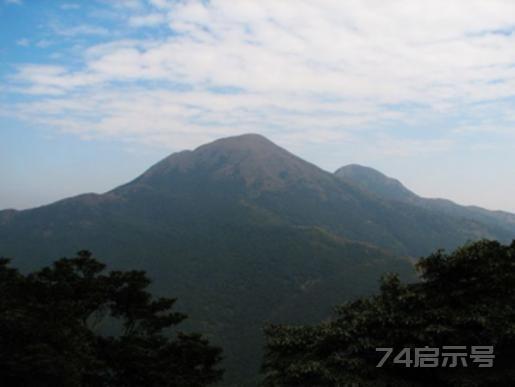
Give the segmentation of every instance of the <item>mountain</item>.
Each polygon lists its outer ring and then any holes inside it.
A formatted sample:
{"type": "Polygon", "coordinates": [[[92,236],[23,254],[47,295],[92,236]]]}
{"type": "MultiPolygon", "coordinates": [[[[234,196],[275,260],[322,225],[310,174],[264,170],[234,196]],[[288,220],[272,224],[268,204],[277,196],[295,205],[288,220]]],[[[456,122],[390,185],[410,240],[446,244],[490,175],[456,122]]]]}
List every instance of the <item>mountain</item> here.
{"type": "Polygon", "coordinates": [[[45,206],[22,211],[0,211],[0,255],[14,257],[14,264],[26,270],[50,263],[54,259],[87,248],[113,268],[146,270],[153,279],[155,293],[179,298],[178,308],[190,315],[191,328],[205,332],[225,349],[228,385],[256,385],[262,346],[261,328],[265,322],[309,323],[325,318],[335,304],[376,290],[378,277],[385,272],[399,272],[404,279],[415,279],[411,257],[427,254],[437,248],[453,248],[468,240],[488,237],[505,241],[513,237],[515,230],[508,221],[495,224],[440,211],[407,200],[396,200],[393,195],[402,191],[397,183],[387,183],[389,196],[373,191],[381,179],[371,178],[368,187],[360,183],[354,173],[352,179],[327,172],[303,160],[259,135],[251,134],[217,140],[193,150],[175,153],[159,162],[132,181],[103,194],[84,194],[45,206]]]}
{"type": "Polygon", "coordinates": [[[436,198],[424,198],[407,189],[402,183],[397,180],[387,176],[372,168],[355,164],[351,164],[338,169],[334,174],[348,183],[359,187],[383,199],[405,203],[432,211],[438,216],[443,215],[478,222],[488,226],[500,238],[507,233],[509,237],[514,235],[515,225],[515,214],[502,211],[491,211],[475,206],[463,206],[446,199],[436,198]]]}
{"type": "Polygon", "coordinates": [[[355,164],[351,164],[338,169],[334,174],[350,184],[356,185],[368,192],[370,192],[384,199],[397,201],[410,202],[417,196],[408,189],[399,181],[393,178],[389,177],[378,171],[372,168],[355,164]]]}

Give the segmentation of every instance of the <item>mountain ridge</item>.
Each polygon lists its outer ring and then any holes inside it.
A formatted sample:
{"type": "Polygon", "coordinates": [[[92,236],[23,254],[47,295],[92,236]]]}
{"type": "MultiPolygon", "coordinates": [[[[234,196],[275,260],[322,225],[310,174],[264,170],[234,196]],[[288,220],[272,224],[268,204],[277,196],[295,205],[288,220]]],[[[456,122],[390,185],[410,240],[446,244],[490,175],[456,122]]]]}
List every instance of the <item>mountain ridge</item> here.
{"type": "Polygon", "coordinates": [[[155,293],[178,298],[178,308],[190,315],[191,329],[202,331],[225,349],[228,370],[227,385],[256,385],[262,343],[261,328],[265,322],[315,322],[328,316],[334,305],[374,291],[379,277],[386,272],[399,272],[404,279],[416,280],[411,259],[431,252],[437,248],[451,249],[469,240],[487,237],[506,240],[515,236],[515,226],[504,226],[458,216],[415,203],[391,200],[365,189],[356,181],[348,181],[301,159],[261,136],[245,135],[220,140],[168,156],[131,181],[102,194],[84,194],[32,209],[20,211],[0,211],[0,255],[14,257],[14,265],[27,271],[48,264],[56,258],[84,249],[90,249],[113,269],[145,269],[153,280],[155,293]]]}
{"type": "Polygon", "coordinates": [[[352,164],[340,168],[335,171],[335,175],[344,180],[376,195],[387,199],[406,203],[431,210],[446,214],[487,223],[493,226],[506,228],[512,230],[511,226],[515,224],[515,215],[506,211],[493,210],[488,210],[478,206],[471,205],[467,206],[458,204],[450,200],[442,198],[428,198],[420,196],[407,188],[398,180],[390,177],[372,168],[356,164],[352,164]]]}
{"type": "Polygon", "coordinates": [[[381,197],[393,200],[409,200],[417,195],[408,189],[398,180],[387,176],[381,172],[373,168],[357,164],[349,164],[338,169],[333,173],[337,176],[348,182],[355,183],[367,191],[372,192],[381,197]]]}
{"type": "MultiPolygon", "coordinates": [[[[84,225],[103,217],[110,220],[124,218],[126,222],[134,223],[134,219],[143,219],[148,226],[153,217],[158,225],[167,226],[173,217],[181,228],[190,216],[214,217],[218,207],[227,209],[223,216],[229,219],[229,214],[239,217],[242,213],[263,219],[279,219],[292,226],[321,226],[348,239],[371,244],[396,253],[416,256],[428,253],[435,244],[445,248],[453,248],[459,243],[483,237],[500,239],[507,242],[515,230],[515,216],[508,213],[494,213],[483,209],[463,207],[442,199],[424,199],[410,191],[399,182],[371,168],[355,165],[340,168],[333,174],[303,160],[260,135],[247,134],[216,140],[191,150],[174,153],[155,164],[133,180],[102,194],[83,194],[33,209],[11,212],[0,211],[0,222],[4,227],[18,219],[24,219],[31,214],[54,212],[62,217],[86,217],[84,225]]],[[[67,219],[70,225],[77,224],[73,219],[67,219]]]]}

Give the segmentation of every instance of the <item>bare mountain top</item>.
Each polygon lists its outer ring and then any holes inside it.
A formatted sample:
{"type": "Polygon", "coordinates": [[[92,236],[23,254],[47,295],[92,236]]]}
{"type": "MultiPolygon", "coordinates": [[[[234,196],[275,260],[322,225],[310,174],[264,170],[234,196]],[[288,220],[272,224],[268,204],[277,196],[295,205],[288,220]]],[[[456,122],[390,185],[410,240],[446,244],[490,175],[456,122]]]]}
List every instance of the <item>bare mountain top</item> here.
{"type": "Polygon", "coordinates": [[[178,175],[190,174],[195,175],[201,174],[211,180],[230,180],[239,179],[243,181],[247,187],[268,191],[281,189],[290,184],[301,182],[315,188],[324,181],[329,182],[333,180],[331,175],[314,165],[305,161],[280,147],[261,135],[255,134],[245,134],[239,136],[223,138],[201,146],[192,151],[188,150],[172,154],[152,167],[136,180],[139,183],[151,184],[165,180],[172,181],[178,175]]]}

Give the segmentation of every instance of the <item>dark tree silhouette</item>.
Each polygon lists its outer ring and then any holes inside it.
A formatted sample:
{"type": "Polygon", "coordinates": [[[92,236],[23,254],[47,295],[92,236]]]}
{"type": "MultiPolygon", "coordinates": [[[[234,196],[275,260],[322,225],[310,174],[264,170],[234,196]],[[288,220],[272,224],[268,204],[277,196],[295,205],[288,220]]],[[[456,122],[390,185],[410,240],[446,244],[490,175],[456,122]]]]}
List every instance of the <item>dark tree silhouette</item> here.
{"type": "Polygon", "coordinates": [[[154,298],[147,289],[151,282],[143,271],[117,271],[105,272],[105,265],[93,258],[90,252],[81,250],[75,258],[58,260],[51,266],[26,275],[11,267],[9,259],[0,259],[0,386],[183,386],[191,387],[208,385],[221,380],[223,371],[217,367],[221,359],[221,349],[213,346],[199,334],[174,333],[174,327],[187,317],[172,310],[175,298],[154,298]]]}
{"type": "Polygon", "coordinates": [[[384,276],[378,295],[350,302],[337,308],[334,318],[315,326],[285,326],[271,325],[266,328],[267,342],[264,362],[265,386],[334,386],[355,384],[367,386],[515,386],[515,251],[515,241],[508,247],[493,241],[481,241],[460,248],[449,255],[440,250],[421,260],[417,265],[421,275],[421,282],[403,285],[395,275],[384,276]],[[421,368],[388,362],[382,367],[375,367],[384,354],[377,352],[375,348],[393,348],[396,355],[404,348],[463,346],[494,346],[495,359],[493,368],[478,368],[468,358],[468,367],[444,368],[421,368]]]}

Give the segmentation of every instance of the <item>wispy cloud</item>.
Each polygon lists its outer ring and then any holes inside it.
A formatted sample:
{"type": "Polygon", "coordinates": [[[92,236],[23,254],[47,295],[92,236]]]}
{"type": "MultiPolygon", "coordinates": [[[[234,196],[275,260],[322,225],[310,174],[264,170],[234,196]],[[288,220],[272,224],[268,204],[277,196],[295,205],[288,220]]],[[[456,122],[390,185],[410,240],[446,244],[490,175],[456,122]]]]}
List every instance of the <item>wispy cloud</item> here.
{"type": "Polygon", "coordinates": [[[52,28],[55,34],[67,37],[74,37],[80,35],[107,35],[109,32],[107,28],[99,26],[83,24],[84,25],[69,26],[53,25],[52,28]]]}
{"type": "Polygon", "coordinates": [[[40,39],[36,44],[37,47],[40,48],[44,48],[48,47],[52,45],[52,41],[45,39],[40,39]]]}
{"type": "MultiPolygon", "coordinates": [[[[86,135],[111,137],[162,145],[194,145],[203,140],[244,131],[257,131],[267,134],[317,142],[349,141],[362,135],[362,144],[372,140],[377,151],[392,149],[399,155],[422,151],[445,152],[454,147],[459,131],[435,131],[435,135],[422,141],[396,138],[395,126],[422,127],[424,131],[431,130],[424,122],[455,118],[458,114],[473,114],[480,124],[492,119],[482,102],[512,98],[515,94],[515,35],[499,32],[513,29],[514,2],[473,0],[466,2],[396,0],[391,2],[291,1],[198,1],[184,2],[151,0],[146,7],[141,1],[128,1],[115,4],[129,13],[126,19],[128,27],[159,27],[159,33],[142,35],[135,39],[110,39],[106,27],[88,24],[54,28],[57,34],[66,37],[93,35],[106,37],[106,43],[89,45],[71,66],[65,63],[57,67],[34,65],[20,66],[10,85],[20,93],[41,94],[37,100],[16,104],[12,111],[27,119],[42,120],[48,125],[86,135]],[[378,131],[376,136],[364,135],[372,130],[378,131]],[[168,34],[162,34],[162,26],[167,26],[168,34]]],[[[499,124],[508,132],[513,121],[507,119],[482,126],[499,124]]],[[[513,104],[504,104],[503,115],[514,111],[513,104]]]]}
{"type": "Polygon", "coordinates": [[[30,45],[30,41],[26,38],[21,38],[23,39],[18,39],[16,42],[17,45],[24,47],[26,47],[30,45]]]}
{"type": "Polygon", "coordinates": [[[64,3],[60,5],[60,8],[64,10],[75,10],[80,9],[80,5],[76,3],[64,3]]]}
{"type": "Polygon", "coordinates": [[[131,16],[129,19],[129,25],[136,27],[152,27],[160,25],[166,23],[166,15],[159,13],[154,13],[145,15],[137,16],[131,16]]]}

